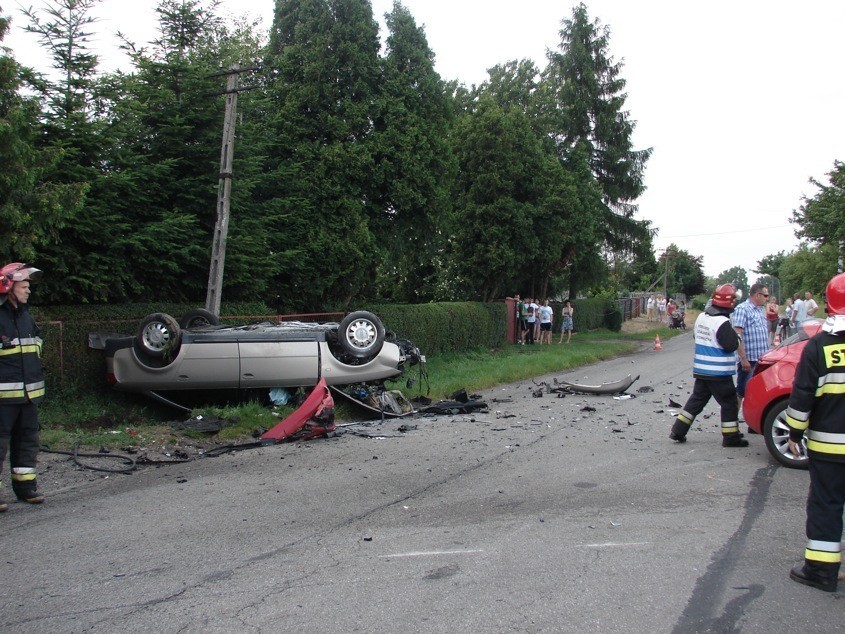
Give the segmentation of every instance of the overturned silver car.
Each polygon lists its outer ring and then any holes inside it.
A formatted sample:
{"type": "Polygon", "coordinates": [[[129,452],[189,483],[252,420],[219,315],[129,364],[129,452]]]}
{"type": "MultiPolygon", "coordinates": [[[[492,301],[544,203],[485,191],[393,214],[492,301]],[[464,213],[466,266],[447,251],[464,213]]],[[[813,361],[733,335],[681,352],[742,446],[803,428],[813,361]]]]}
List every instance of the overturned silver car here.
{"type": "Polygon", "coordinates": [[[370,312],[360,311],[349,314],[339,323],[281,322],[234,326],[221,325],[212,313],[198,309],[187,314],[180,323],[166,313],[155,313],[143,319],[135,336],[97,333],[89,333],[89,347],[105,349],[107,380],[117,390],[142,393],[169,404],[184,407],[178,403],[190,392],[238,392],[238,400],[266,393],[275,388],[313,387],[323,378],[330,387],[351,384],[378,384],[400,377],[408,367],[426,361],[410,341],[387,336],[381,320],[370,312]]]}

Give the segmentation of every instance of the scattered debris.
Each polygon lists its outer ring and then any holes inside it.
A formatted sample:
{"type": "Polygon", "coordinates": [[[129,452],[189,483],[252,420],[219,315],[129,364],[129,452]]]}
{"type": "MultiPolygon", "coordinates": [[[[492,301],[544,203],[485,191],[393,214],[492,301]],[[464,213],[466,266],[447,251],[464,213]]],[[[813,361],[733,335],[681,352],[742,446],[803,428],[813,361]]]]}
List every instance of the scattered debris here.
{"type": "Polygon", "coordinates": [[[566,391],[572,393],[605,395],[622,394],[635,382],[639,379],[639,375],[633,376],[629,375],[626,377],[616,381],[594,385],[578,384],[556,379],[554,379],[555,385],[559,385],[566,391]]]}
{"type": "Polygon", "coordinates": [[[477,411],[489,409],[487,403],[483,401],[475,399],[464,402],[453,400],[442,400],[432,405],[419,410],[420,414],[434,415],[439,414],[453,415],[460,414],[468,414],[477,411]]]}
{"type": "Polygon", "coordinates": [[[639,393],[647,393],[652,392],[654,391],[653,387],[649,386],[642,386],[636,391],[639,393]]]}
{"type": "Polygon", "coordinates": [[[171,421],[170,426],[176,429],[204,433],[218,433],[226,426],[228,422],[215,416],[210,416],[196,415],[186,420],[180,421],[171,421]]]}

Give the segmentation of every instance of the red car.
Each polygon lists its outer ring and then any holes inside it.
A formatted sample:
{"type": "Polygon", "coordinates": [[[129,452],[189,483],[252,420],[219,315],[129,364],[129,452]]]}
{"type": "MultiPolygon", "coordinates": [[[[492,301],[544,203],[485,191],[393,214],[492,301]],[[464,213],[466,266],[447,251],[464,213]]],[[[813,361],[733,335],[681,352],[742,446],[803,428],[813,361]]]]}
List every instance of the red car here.
{"type": "Polygon", "coordinates": [[[818,333],[824,321],[820,319],[809,319],[803,323],[798,332],[788,338],[777,347],[764,354],[756,365],[753,376],[748,381],[742,407],[745,420],[749,428],[763,435],[767,449],[778,462],[786,467],[808,469],[806,451],[800,456],[793,455],[788,448],[789,429],[785,421],[785,413],[792,388],[796,369],[807,341],[818,333]]]}

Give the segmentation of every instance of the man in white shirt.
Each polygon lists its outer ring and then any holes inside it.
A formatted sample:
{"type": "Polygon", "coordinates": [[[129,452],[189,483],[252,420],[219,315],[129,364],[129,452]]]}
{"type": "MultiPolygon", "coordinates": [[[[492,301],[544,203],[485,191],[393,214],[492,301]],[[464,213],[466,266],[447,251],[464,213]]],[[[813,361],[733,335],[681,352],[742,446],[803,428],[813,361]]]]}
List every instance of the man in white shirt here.
{"type": "Polygon", "coordinates": [[[807,318],[807,314],[805,302],[801,298],[800,294],[796,293],[794,297],[792,314],[790,320],[790,324],[792,332],[797,332],[801,325],[807,318]]]}
{"type": "Polygon", "coordinates": [[[549,300],[545,300],[543,305],[539,307],[538,311],[540,323],[540,344],[545,343],[551,345],[552,326],[553,316],[553,310],[549,304],[549,300]]]}
{"type": "Polygon", "coordinates": [[[814,299],[813,300],[812,295],[808,290],[805,294],[805,299],[804,303],[806,310],[807,317],[813,317],[818,309],[818,305],[814,299]]]}

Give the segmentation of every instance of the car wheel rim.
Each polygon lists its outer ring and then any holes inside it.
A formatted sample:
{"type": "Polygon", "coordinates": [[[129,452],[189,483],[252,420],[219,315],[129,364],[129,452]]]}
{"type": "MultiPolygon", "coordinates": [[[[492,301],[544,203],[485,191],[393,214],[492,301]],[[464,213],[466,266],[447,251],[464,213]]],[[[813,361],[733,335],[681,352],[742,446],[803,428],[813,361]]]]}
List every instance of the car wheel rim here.
{"type": "Polygon", "coordinates": [[[145,345],[148,349],[159,351],[164,349],[170,341],[171,337],[169,330],[162,324],[158,323],[154,324],[150,324],[144,329],[143,338],[145,345]]]}
{"type": "Polygon", "coordinates": [[[802,456],[797,457],[789,451],[789,437],[790,429],[786,422],[785,410],[777,416],[772,425],[771,436],[774,445],[780,453],[792,461],[801,462],[807,460],[806,442],[806,438],[802,439],[802,456]]]}
{"type": "Polygon", "coordinates": [[[371,322],[364,320],[359,320],[350,324],[347,330],[347,339],[354,347],[362,350],[371,346],[376,339],[377,335],[376,328],[371,322]]]}

